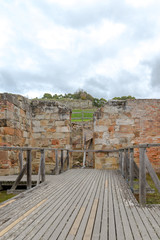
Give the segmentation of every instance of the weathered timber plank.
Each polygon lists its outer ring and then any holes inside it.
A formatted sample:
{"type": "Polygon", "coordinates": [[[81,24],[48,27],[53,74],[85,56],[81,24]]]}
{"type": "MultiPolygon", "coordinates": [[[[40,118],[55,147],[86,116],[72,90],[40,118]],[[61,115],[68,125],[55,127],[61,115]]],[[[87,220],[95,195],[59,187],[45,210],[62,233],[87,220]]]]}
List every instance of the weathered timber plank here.
{"type": "Polygon", "coordinates": [[[104,199],[105,187],[107,187],[106,177],[105,174],[106,176],[105,172],[107,171],[103,171],[103,177],[100,191],[99,196],[99,202],[97,210],[97,214],[96,215],[94,227],[92,236],[92,240],[96,240],[100,238],[101,229],[102,219],[102,215],[103,209],[104,199]]]}
{"type": "Polygon", "coordinates": [[[74,191],[69,192],[69,196],[60,207],[56,212],[56,213],[51,212],[51,213],[47,215],[47,218],[44,218],[42,222],[43,226],[36,234],[33,238],[34,239],[39,239],[39,236],[44,234],[44,238],[50,237],[50,236],[52,233],[57,227],[59,223],[62,219],[68,208],[70,208],[79,195],[79,194],[83,192],[82,190],[86,189],[83,187],[86,186],[86,179],[84,179],[82,183],[82,180],[79,188],[75,187],[74,190],[74,191]],[[46,231],[47,228],[47,233],[46,231]],[[43,224],[44,223],[46,224],[43,224]]]}
{"type": "MultiPolygon", "coordinates": [[[[60,223],[54,232],[52,233],[51,238],[56,237],[59,235],[58,239],[65,239],[73,223],[78,212],[77,210],[81,208],[79,207],[84,207],[82,208],[86,209],[86,204],[85,199],[89,197],[92,192],[94,182],[93,179],[93,175],[92,178],[91,177],[90,181],[87,181],[88,183],[85,187],[81,193],[74,202],[74,203],[67,211],[65,215],[60,223]],[[63,232],[62,230],[63,228],[63,232]],[[63,234],[63,238],[62,236],[63,234]],[[65,238],[64,236],[65,234],[65,238]]],[[[70,233],[70,238],[72,237],[70,233]]],[[[77,227],[79,227],[78,225],[77,227]]],[[[96,178],[96,175],[95,176],[96,178]]],[[[82,217],[83,219],[83,216],[82,217]]]]}
{"type": "Polygon", "coordinates": [[[116,188],[117,183],[115,182],[115,178],[114,174],[111,175],[112,179],[111,186],[112,187],[113,199],[114,210],[115,216],[115,227],[117,236],[117,240],[124,240],[125,238],[123,226],[122,222],[123,220],[121,215],[120,212],[119,204],[117,196],[116,188]]]}
{"type": "Polygon", "coordinates": [[[109,176],[108,171],[106,171],[105,178],[105,185],[104,196],[103,207],[102,218],[101,229],[100,236],[100,240],[108,240],[108,214],[109,208],[108,204],[109,202],[108,198],[109,200],[109,194],[108,196],[109,191],[108,190],[108,186],[109,176]]]}
{"type": "Polygon", "coordinates": [[[83,240],[89,240],[91,239],[93,227],[95,219],[97,209],[98,203],[98,199],[95,198],[93,203],[90,215],[88,221],[84,235],[83,240]]]}
{"type": "Polygon", "coordinates": [[[95,186],[93,190],[92,194],[89,200],[88,204],[86,208],[85,215],[84,213],[83,219],[78,230],[76,237],[77,240],[79,240],[83,238],[85,232],[86,226],[87,225],[90,214],[92,207],[97,191],[99,191],[99,190],[101,186],[102,176],[99,171],[99,178],[97,182],[95,183],[97,186],[97,187],[95,186]]]}
{"type": "MultiPolygon", "coordinates": [[[[94,181],[98,180],[98,174],[96,171],[95,176],[95,177],[92,176],[92,180],[91,178],[89,182],[88,180],[88,187],[83,195],[83,196],[77,205],[75,209],[67,223],[65,227],[61,233],[59,237],[59,240],[62,240],[67,238],[67,240],[75,239],[74,238],[79,228],[81,222],[80,220],[77,224],[76,222],[76,228],[74,236],[73,233],[70,232],[71,226],[72,228],[76,220],[74,219],[77,217],[78,211],[81,209],[79,208],[84,208],[86,210],[87,205],[93,190],[94,182],[94,181]]],[[[82,220],[84,213],[83,214],[81,220],[82,220]]]]}
{"type": "MultiPolygon", "coordinates": [[[[134,239],[133,236],[129,221],[127,212],[126,211],[126,206],[125,201],[126,201],[121,194],[123,191],[124,190],[126,191],[125,185],[124,187],[123,185],[123,189],[119,184],[120,179],[119,178],[117,182],[116,180],[116,184],[117,197],[119,205],[119,208],[121,216],[124,232],[125,238],[127,240],[132,240],[134,239]]],[[[125,184],[124,178],[123,181],[125,184]]],[[[115,178],[116,179],[116,175],[115,178]]]]}
{"type": "MultiPolygon", "coordinates": [[[[120,200],[118,200],[119,208],[120,210],[120,205],[123,204],[125,209],[126,215],[128,219],[128,223],[131,230],[130,231],[130,237],[131,239],[131,234],[133,235],[133,239],[137,239],[140,240],[142,239],[140,233],[139,228],[138,230],[137,222],[133,215],[132,210],[136,205],[136,201],[131,197],[134,195],[129,196],[130,191],[127,187],[126,182],[124,182],[124,181],[119,174],[116,175],[118,176],[114,178],[115,184],[115,188],[117,195],[117,200],[119,195],[120,196],[120,200]],[[122,194],[125,189],[125,195],[128,195],[126,196],[125,196],[122,194]]],[[[126,238],[127,240],[127,229],[123,219],[121,215],[121,219],[125,233],[126,238]]]]}
{"type": "MultiPolygon", "coordinates": [[[[50,188],[51,193],[53,193],[54,197],[55,197],[55,193],[54,194],[53,187],[52,186],[50,188]]],[[[40,200],[42,198],[43,194],[45,194],[45,193],[42,193],[42,194],[41,193],[39,193],[40,194],[40,200]]],[[[57,201],[59,201],[59,197],[57,197],[57,201]]],[[[70,182],[72,182],[74,180],[72,179],[70,182]]],[[[35,198],[37,195],[35,194],[35,198]]],[[[20,239],[19,237],[18,239],[20,239]]],[[[66,190],[66,187],[65,187],[66,190]]],[[[23,227],[24,227],[24,224],[23,227]]],[[[46,189],[46,187],[45,188],[46,189]]],[[[26,209],[26,207],[25,208],[26,209]]],[[[53,184],[54,185],[54,184],[53,184]]],[[[43,191],[44,192],[44,191],[43,191]]],[[[37,198],[36,199],[37,199],[37,198]]],[[[32,201],[33,202],[33,201],[32,201]]],[[[32,204],[33,204],[33,203],[32,204]]],[[[44,209],[44,208],[43,209],[44,209]]],[[[28,222],[27,222],[28,223],[28,222]]],[[[30,225],[31,226],[31,225],[30,225]]]]}
{"type": "Polygon", "coordinates": [[[113,202],[112,188],[112,184],[111,180],[112,182],[111,176],[111,172],[109,172],[109,240],[111,239],[115,239],[118,237],[116,236],[115,219],[114,209],[113,202]]]}
{"type": "MultiPolygon", "coordinates": [[[[131,191],[127,191],[124,189],[127,189],[127,185],[125,181],[120,178],[119,177],[118,184],[121,184],[122,192],[121,190],[122,198],[126,201],[127,201],[129,205],[132,212],[133,216],[135,220],[135,222],[138,228],[140,233],[143,240],[149,240],[150,238],[150,237],[143,221],[143,220],[139,214],[138,210],[139,206],[139,205],[135,203],[137,202],[133,195],[131,191]],[[133,202],[133,207],[132,205],[133,202]]],[[[133,231],[133,234],[136,235],[138,234],[138,231],[133,231]]],[[[139,239],[136,237],[135,235],[135,239],[139,239]]],[[[131,223],[132,225],[133,228],[133,223],[131,223]]]]}

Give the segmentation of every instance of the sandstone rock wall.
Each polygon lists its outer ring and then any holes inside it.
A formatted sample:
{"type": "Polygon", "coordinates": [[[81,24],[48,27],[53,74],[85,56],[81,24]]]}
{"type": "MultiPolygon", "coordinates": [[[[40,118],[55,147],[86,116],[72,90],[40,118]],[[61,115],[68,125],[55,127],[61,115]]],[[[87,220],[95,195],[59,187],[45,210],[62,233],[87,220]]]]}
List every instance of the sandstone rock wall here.
{"type": "MultiPolygon", "coordinates": [[[[96,112],[94,120],[94,145],[95,149],[117,149],[119,148],[142,143],[160,143],[160,100],[152,99],[138,100],[116,101],[111,101],[106,104],[103,108],[96,112]]],[[[99,154],[95,154],[95,168],[118,168],[118,163],[117,154],[114,153],[110,154],[97,153],[99,154]]],[[[152,148],[148,150],[148,154],[149,158],[152,162],[154,167],[157,171],[160,171],[160,148],[152,148]]],[[[135,156],[138,162],[138,153],[136,150],[135,156]]]]}
{"type": "MultiPolygon", "coordinates": [[[[10,94],[4,93],[6,94],[0,94],[0,145],[3,146],[5,145],[10,146],[23,146],[40,147],[63,148],[70,148],[71,138],[71,127],[70,123],[71,113],[70,109],[64,107],[53,101],[41,101],[35,100],[31,101],[19,95],[10,94]]],[[[0,174],[12,174],[17,173],[19,169],[18,164],[18,152],[10,151],[0,151],[0,174]]],[[[46,172],[51,173],[54,167],[54,152],[46,152],[46,172]]],[[[33,151],[32,155],[33,159],[33,172],[38,172],[38,165],[40,158],[40,152],[33,151]]],[[[24,154],[24,159],[26,158],[26,154],[24,154]]]]}
{"type": "Polygon", "coordinates": [[[77,100],[79,99],[75,100],[75,99],[73,100],[69,100],[57,101],[61,104],[63,104],[67,107],[73,109],[86,109],[93,108],[93,104],[92,101],[88,100],[77,100]]]}

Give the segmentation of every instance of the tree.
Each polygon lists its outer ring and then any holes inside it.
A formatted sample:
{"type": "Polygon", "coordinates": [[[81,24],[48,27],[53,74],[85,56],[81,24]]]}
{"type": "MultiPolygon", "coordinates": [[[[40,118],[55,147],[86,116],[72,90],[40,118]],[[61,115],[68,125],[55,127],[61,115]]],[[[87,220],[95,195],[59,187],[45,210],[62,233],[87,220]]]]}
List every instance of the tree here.
{"type": "Polygon", "coordinates": [[[113,100],[124,100],[131,99],[135,99],[135,97],[133,97],[129,95],[129,96],[115,97],[114,96],[113,100]]]}
{"type": "Polygon", "coordinates": [[[44,93],[43,97],[41,98],[44,99],[52,99],[52,95],[49,93],[44,93]]]}

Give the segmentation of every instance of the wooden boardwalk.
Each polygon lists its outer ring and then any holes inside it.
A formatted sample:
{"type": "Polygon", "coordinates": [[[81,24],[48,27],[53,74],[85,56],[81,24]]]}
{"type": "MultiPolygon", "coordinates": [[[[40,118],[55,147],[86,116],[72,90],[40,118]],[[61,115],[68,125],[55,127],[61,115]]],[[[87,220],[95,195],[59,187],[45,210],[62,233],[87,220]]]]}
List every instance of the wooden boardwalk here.
{"type": "Polygon", "coordinates": [[[133,240],[160,240],[160,207],[156,206],[141,208],[128,188],[126,183],[118,171],[113,171],[89,169],[74,169],[66,172],[60,175],[48,177],[48,183],[27,192],[22,193],[15,198],[8,201],[0,205],[0,239],[9,240],[14,239],[19,240],[24,239],[28,240],[31,239],[38,240],[42,239],[61,240],[70,240],[74,239],[78,240],[82,239],[87,240],[91,239],[96,240],[133,240]]]}

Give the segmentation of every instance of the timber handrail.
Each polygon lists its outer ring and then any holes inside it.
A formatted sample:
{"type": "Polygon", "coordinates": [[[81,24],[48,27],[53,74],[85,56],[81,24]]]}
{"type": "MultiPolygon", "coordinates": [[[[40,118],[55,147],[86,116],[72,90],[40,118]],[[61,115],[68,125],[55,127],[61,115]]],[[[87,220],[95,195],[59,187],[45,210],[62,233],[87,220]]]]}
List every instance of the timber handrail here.
{"type": "Polygon", "coordinates": [[[142,144],[138,145],[119,149],[119,168],[123,176],[129,184],[130,187],[133,192],[133,181],[135,176],[139,178],[139,201],[141,206],[144,207],[146,206],[146,188],[148,185],[146,181],[146,168],[150,175],[159,193],[160,193],[160,181],[148,158],[146,151],[147,148],[156,147],[160,147],[159,143],[155,144],[142,144]],[[139,149],[139,169],[138,167],[134,160],[134,151],[135,147],[139,149]]]}
{"type": "Polygon", "coordinates": [[[19,150],[20,173],[17,178],[11,189],[11,190],[15,190],[15,189],[22,178],[25,172],[27,172],[27,189],[31,189],[31,177],[32,169],[31,165],[32,161],[32,157],[31,152],[32,150],[41,152],[40,164],[38,173],[37,186],[41,182],[45,182],[45,151],[47,150],[51,151],[55,151],[55,166],[54,170],[56,175],[64,171],[64,164],[66,163],[67,167],[66,167],[68,171],[70,164],[69,153],[78,152],[85,152],[83,153],[90,152],[98,153],[102,152],[104,153],[119,152],[119,168],[123,176],[128,183],[133,192],[133,182],[135,176],[139,178],[139,195],[140,205],[144,207],[146,204],[146,188],[147,184],[146,179],[146,169],[147,169],[156,187],[160,194],[160,181],[157,176],[150,162],[146,153],[146,148],[156,147],[160,147],[160,143],[154,143],[152,144],[142,144],[130,146],[123,148],[117,149],[95,150],[84,149],[82,150],[76,150],[60,148],[59,149],[55,148],[51,148],[29,147],[20,147],[0,146],[0,150],[19,150]],[[134,151],[135,147],[139,149],[139,169],[134,159],[134,151]],[[27,151],[27,162],[23,167],[23,151],[27,151]],[[58,151],[61,151],[60,160],[59,162],[58,151]],[[66,157],[64,161],[64,151],[67,151],[66,157]]]}
{"type": "Polygon", "coordinates": [[[55,173],[56,175],[60,173],[60,172],[64,172],[64,165],[66,162],[66,170],[68,170],[70,165],[69,162],[70,161],[69,156],[69,151],[68,149],[60,148],[61,149],[53,148],[48,148],[28,147],[21,147],[17,146],[17,147],[4,146],[0,146],[0,150],[6,151],[17,150],[19,151],[19,158],[20,172],[12,186],[9,192],[14,192],[16,188],[20,182],[26,172],[27,178],[27,190],[32,188],[32,151],[39,151],[42,153],[41,154],[38,173],[37,178],[37,185],[39,185],[41,181],[42,183],[45,182],[45,152],[46,150],[51,151],[55,151],[55,169],[54,167],[55,173]],[[23,152],[25,151],[27,152],[26,163],[24,164],[23,156],[23,152]],[[61,151],[61,159],[59,163],[58,152],[58,151],[61,151]],[[64,157],[64,151],[67,151],[65,160],[63,159],[64,157]],[[60,162],[60,166],[59,168],[59,164],[60,162]]]}

